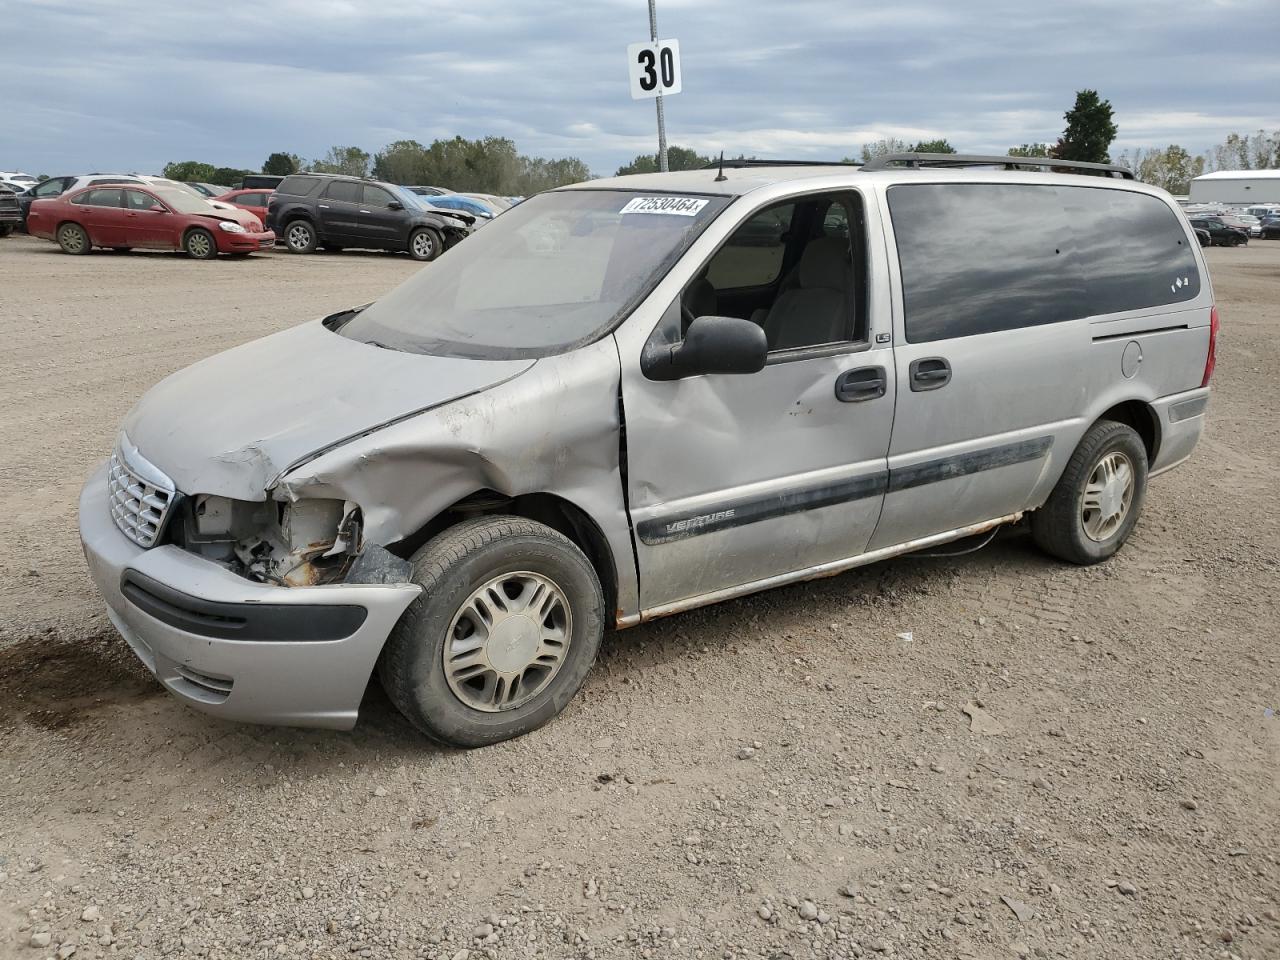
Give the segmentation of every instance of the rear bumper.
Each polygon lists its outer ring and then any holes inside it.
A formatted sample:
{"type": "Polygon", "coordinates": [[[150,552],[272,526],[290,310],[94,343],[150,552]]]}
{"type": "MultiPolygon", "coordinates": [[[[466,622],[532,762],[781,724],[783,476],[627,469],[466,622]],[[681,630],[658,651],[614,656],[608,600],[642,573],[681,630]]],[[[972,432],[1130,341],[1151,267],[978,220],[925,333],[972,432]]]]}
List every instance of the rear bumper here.
{"type": "Polygon", "coordinates": [[[1151,404],[1159,420],[1160,442],[1155,460],[1150,466],[1149,475],[1153,476],[1173,468],[1187,459],[1201,436],[1203,430],[1210,392],[1208,388],[1198,388],[1193,390],[1158,399],[1151,404]]]}
{"type": "Polygon", "coordinates": [[[110,619],[139,658],[170,692],[193,708],[226,719],[256,723],[348,729],[356,723],[360,701],[388,633],[421,588],[413,584],[363,584],[286,588],[250,582],[222,567],[170,545],[144,550],[125,537],[111,521],[107,506],[106,466],[102,465],[86,483],[80,498],[80,533],[91,576],[106,602],[110,619]],[[237,622],[248,624],[243,639],[229,639],[237,622]]]}
{"type": "Polygon", "coordinates": [[[256,233],[244,233],[240,234],[217,230],[217,236],[218,251],[226,253],[234,253],[251,252],[262,249],[273,249],[275,244],[275,234],[269,230],[256,233]]]}

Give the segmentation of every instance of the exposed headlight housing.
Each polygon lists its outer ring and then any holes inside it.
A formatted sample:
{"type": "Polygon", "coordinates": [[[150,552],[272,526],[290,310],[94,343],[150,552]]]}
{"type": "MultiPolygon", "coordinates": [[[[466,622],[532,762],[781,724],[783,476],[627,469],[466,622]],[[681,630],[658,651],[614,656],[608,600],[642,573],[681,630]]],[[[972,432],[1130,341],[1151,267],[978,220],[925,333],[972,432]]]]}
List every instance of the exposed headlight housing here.
{"type": "Polygon", "coordinates": [[[238,223],[222,220],[224,221],[219,221],[219,228],[224,231],[234,233],[247,233],[246,229],[238,223]]]}
{"type": "Polygon", "coordinates": [[[291,502],[249,502],[208,495],[198,495],[187,498],[181,544],[185,549],[225,565],[253,580],[287,586],[299,586],[328,582],[340,576],[361,545],[361,515],[357,505],[348,501],[328,499],[307,499],[291,502]]]}

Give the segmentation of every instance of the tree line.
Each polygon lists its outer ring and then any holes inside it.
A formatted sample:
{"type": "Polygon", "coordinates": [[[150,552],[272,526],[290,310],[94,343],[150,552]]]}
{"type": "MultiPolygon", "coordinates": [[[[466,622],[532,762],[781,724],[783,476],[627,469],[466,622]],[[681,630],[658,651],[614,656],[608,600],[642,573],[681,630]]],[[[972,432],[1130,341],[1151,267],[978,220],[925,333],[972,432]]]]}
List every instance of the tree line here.
{"type": "MultiPolygon", "coordinates": [[[[1189,193],[1191,179],[1214,170],[1280,169],[1280,130],[1250,134],[1229,133],[1224,142],[1197,156],[1176,143],[1163,148],[1137,149],[1121,153],[1115,160],[1133,170],[1137,179],[1179,195],[1189,193]]],[[[1008,148],[1007,156],[1104,163],[1112,162],[1110,149],[1119,131],[1110,101],[1102,99],[1096,90],[1078,90],[1073,107],[1064,113],[1065,129],[1055,143],[1041,142],[1025,143],[1008,148]]],[[[908,143],[900,139],[886,138],[861,146],[859,156],[843,158],[847,163],[865,162],[888,154],[909,152],[932,153],[957,153],[946,138],[908,143]]],[[[713,158],[682,147],[669,148],[669,169],[674,170],[702,169],[713,162],[713,158]]],[[[641,155],[617,170],[618,175],[653,172],[659,167],[656,154],[641,155]]]]}
{"type": "Polygon", "coordinates": [[[203,182],[232,188],[246,176],[259,173],[281,176],[302,172],[342,174],[412,185],[434,185],[462,192],[479,192],[523,197],[551,188],[590,179],[592,171],[578,158],[547,159],[520,154],[513,140],[497,136],[469,140],[459,136],[451,139],[436,139],[428,147],[415,140],[395,141],[372,154],[356,146],[332,146],[322,157],[308,162],[295,154],[282,151],[271,153],[262,164],[261,171],[217,166],[194,160],[167,163],[162,176],[179,181],[203,182]]]}
{"type": "MultiPolygon", "coordinates": [[[[497,136],[470,140],[460,137],[438,139],[426,146],[415,140],[398,140],[371,154],[357,146],[333,146],[319,159],[307,161],[290,152],[273,152],[264,162],[260,172],[282,176],[304,171],[366,176],[397,183],[441,186],[450,190],[524,196],[593,177],[589,167],[579,158],[544,159],[520,154],[513,140],[497,136]]],[[[1138,179],[1180,195],[1188,192],[1191,179],[1213,170],[1280,168],[1280,131],[1258,131],[1253,134],[1230,133],[1224,142],[1197,156],[1179,145],[1122,152],[1116,161],[1130,167],[1138,179]]],[[[1112,162],[1110,151],[1119,131],[1111,103],[1092,89],[1078,91],[1073,106],[1064,113],[1065,127],[1056,142],[1031,142],[1010,147],[1006,155],[1104,163],[1112,162]]],[[[206,182],[230,187],[258,171],[215,166],[197,161],[169,163],[162,173],[174,180],[206,182]]],[[[902,152],[957,153],[946,137],[909,143],[892,137],[861,145],[857,158],[845,157],[845,162],[866,162],[883,155],[902,152]]],[[[679,145],[668,150],[668,166],[672,171],[707,168],[715,158],[679,145]]],[[[640,155],[617,169],[617,176],[658,171],[657,153],[640,155]]]]}

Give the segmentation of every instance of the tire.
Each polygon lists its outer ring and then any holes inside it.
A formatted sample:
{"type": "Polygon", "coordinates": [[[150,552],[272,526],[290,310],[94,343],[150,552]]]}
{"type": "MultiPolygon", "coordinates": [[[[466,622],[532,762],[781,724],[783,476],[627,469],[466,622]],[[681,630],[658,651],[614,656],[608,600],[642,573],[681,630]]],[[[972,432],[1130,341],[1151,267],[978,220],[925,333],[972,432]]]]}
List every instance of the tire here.
{"type": "Polygon", "coordinates": [[[411,257],[415,260],[423,262],[429,262],[437,258],[443,250],[443,241],[440,235],[434,230],[430,228],[420,228],[412,233],[409,238],[408,251],[411,257]]]}
{"type": "Polygon", "coordinates": [[[1048,554],[1071,563],[1089,565],[1108,559],[1122,547],[1136,524],[1144,502],[1148,467],[1146,448],[1139,434],[1130,425],[1103,419],[1092,426],[1080,442],[1046,503],[1031,515],[1031,527],[1035,542],[1048,554]],[[1106,464],[1127,467],[1131,483],[1127,490],[1122,469],[1107,476],[1106,464]],[[1086,510],[1086,494],[1102,508],[1086,510]],[[1112,513],[1119,509],[1118,520],[1112,513]]]}
{"type": "Polygon", "coordinates": [[[303,220],[296,220],[289,223],[286,227],[284,236],[286,247],[291,253],[306,254],[313,253],[317,245],[317,237],[315,229],[310,222],[303,220]]]}
{"type": "Polygon", "coordinates": [[[596,572],[582,551],[563,535],[542,524],[518,517],[478,517],[449,528],[422,547],[413,557],[414,580],[424,588],[392,630],[379,662],[379,675],[389,698],[414,726],[432,740],[450,747],[475,748],[510,739],[537,729],[559,714],[580,689],[597,655],[604,627],[604,597],[596,572]],[[525,603],[537,603],[545,612],[541,619],[520,615],[525,603]],[[446,650],[456,660],[452,675],[446,674],[446,650]],[[475,601],[489,612],[487,622],[478,617],[475,601]],[[559,659],[547,667],[542,662],[559,650],[559,659]]]}
{"type": "Polygon", "coordinates": [[[191,258],[199,260],[211,260],[216,258],[217,252],[216,239],[210,231],[202,228],[196,228],[188,231],[183,240],[183,249],[191,258]]]}
{"type": "Polygon", "coordinates": [[[1242,239],[1238,236],[1232,236],[1230,240],[1230,247],[1237,247],[1241,245],[1242,239]]]}
{"type": "Polygon", "coordinates": [[[64,223],[58,227],[56,234],[57,241],[62,251],[67,254],[76,255],[88,254],[92,248],[91,240],[83,227],[75,223],[64,223]]]}
{"type": "Polygon", "coordinates": [[[7,238],[15,231],[15,225],[11,223],[0,224],[0,238],[7,238]]]}

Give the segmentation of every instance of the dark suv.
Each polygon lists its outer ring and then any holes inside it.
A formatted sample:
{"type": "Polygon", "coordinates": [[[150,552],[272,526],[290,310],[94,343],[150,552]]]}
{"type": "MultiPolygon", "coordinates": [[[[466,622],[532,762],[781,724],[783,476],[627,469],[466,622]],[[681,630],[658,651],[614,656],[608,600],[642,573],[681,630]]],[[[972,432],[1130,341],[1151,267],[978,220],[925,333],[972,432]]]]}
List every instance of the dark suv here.
{"type": "Polygon", "coordinates": [[[1249,239],[1248,232],[1228,224],[1216,217],[1206,216],[1189,218],[1194,229],[1206,231],[1210,237],[1210,245],[1219,246],[1237,246],[1248,243],[1249,239]]]}
{"type": "Polygon", "coordinates": [[[7,187],[0,186],[0,237],[8,237],[22,221],[21,214],[16,193],[7,187]]]}
{"type": "Polygon", "coordinates": [[[265,222],[293,253],[311,253],[319,246],[333,252],[348,248],[366,248],[408,252],[416,260],[429,261],[467,236],[467,227],[462,221],[423,209],[414,195],[393,184],[350,177],[307,173],[285,177],[269,200],[265,222]]]}

